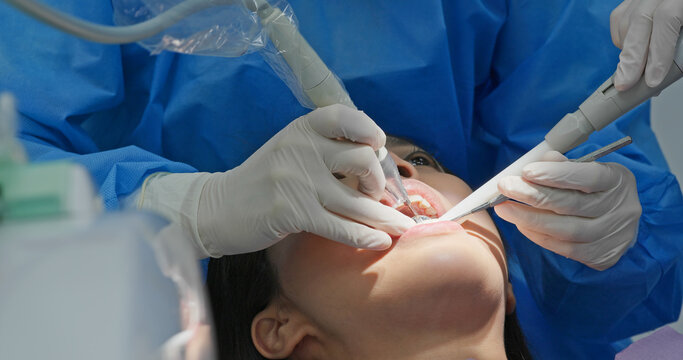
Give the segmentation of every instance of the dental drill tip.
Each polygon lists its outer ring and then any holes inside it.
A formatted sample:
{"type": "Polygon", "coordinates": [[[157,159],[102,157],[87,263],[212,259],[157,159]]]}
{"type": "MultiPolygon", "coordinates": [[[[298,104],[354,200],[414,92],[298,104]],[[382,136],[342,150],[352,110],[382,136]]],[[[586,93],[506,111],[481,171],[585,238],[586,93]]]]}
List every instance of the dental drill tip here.
{"type": "Polygon", "coordinates": [[[412,213],[414,218],[417,217],[421,216],[415,207],[409,199],[410,198],[406,198],[405,203],[412,213]]]}
{"type": "Polygon", "coordinates": [[[433,219],[427,216],[421,215],[417,215],[412,218],[417,224],[425,223],[426,221],[433,220],[433,219]]]}

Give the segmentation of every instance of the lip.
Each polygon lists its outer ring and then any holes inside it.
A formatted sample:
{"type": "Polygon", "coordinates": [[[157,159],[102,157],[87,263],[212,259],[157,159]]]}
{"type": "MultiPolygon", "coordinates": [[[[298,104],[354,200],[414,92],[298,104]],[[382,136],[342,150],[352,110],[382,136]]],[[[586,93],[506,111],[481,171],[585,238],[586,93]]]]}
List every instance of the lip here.
{"type": "Polygon", "coordinates": [[[398,242],[404,241],[403,242],[417,239],[427,237],[448,234],[453,234],[459,232],[466,231],[459,223],[451,221],[439,221],[430,223],[416,225],[407,230],[404,234],[399,237],[398,242]]]}

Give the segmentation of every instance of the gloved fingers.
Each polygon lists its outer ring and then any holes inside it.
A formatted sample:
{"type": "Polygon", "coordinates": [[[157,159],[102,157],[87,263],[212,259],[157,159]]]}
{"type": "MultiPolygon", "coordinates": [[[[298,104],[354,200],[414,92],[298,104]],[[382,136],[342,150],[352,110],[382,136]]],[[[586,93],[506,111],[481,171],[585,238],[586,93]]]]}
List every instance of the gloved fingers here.
{"type": "Polygon", "coordinates": [[[595,270],[602,271],[609,268],[618,262],[618,261],[627,250],[631,246],[632,242],[616,243],[601,250],[601,246],[597,246],[593,243],[575,243],[558,240],[547,234],[540,233],[530,229],[518,227],[518,230],[526,237],[538,245],[544,248],[566,257],[577,261],[595,270]]]}
{"type": "Polygon", "coordinates": [[[680,34],[680,30],[683,23],[683,4],[679,1],[666,0],[662,2],[655,11],[653,19],[653,27],[645,76],[646,84],[650,87],[655,87],[660,84],[668,72],[672,64],[676,48],[676,44],[680,34]]]}
{"type": "MultiPolygon", "coordinates": [[[[618,27],[619,36],[621,41],[619,48],[623,49],[626,36],[629,30],[630,24],[632,19],[632,15],[634,14],[639,7],[642,0],[635,0],[629,2],[625,9],[625,10],[619,20],[618,27]]],[[[645,0],[650,1],[652,0],[645,0]]]]}
{"type": "Polygon", "coordinates": [[[370,250],[384,250],[389,248],[392,243],[391,237],[386,233],[352,221],[326,211],[322,211],[319,218],[313,222],[311,228],[306,230],[307,231],[328,239],[336,241],[353,247],[370,250]]]}
{"type": "Polygon", "coordinates": [[[643,1],[650,2],[657,2],[662,0],[633,0],[628,6],[620,22],[619,26],[619,30],[621,34],[622,46],[624,46],[624,42],[630,28],[630,26],[635,17],[640,11],[639,11],[643,6],[643,1]]]}
{"type": "Polygon", "coordinates": [[[339,173],[349,176],[357,176],[360,182],[359,186],[359,190],[378,201],[383,196],[386,182],[381,166],[374,151],[368,146],[345,142],[330,140],[323,154],[323,160],[332,173],[339,173]]]}
{"type": "Polygon", "coordinates": [[[313,130],[320,135],[329,139],[344,138],[354,142],[369,145],[373,150],[377,150],[386,144],[386,136],[379,126],[377,126],[371,118],[361,111],[356,110],[340,104],[336,104],[317,109],[304,116],[313,130]]]}
{"type": "Polygon", "coordinates": [[[526,237],[538,245],[548,250],[569,258],[576,259],[577,247],[581,245],[572,242],[562,241],[552,237],[551,235],[536,231],[533,229],[521,226],[517,226],[518,230],[526,237]]]}
{"type": "Polygon", "coordinates": [[[561,153],[557,151],[553,150],[554,151],[549,151],[543,154],[540,161],[556,162],[567,161],[568,161],[568,158],[561,153]]]}
{"type": "Polygon", "coordinates": [[[600,238],[601,228],[598,219],[587,218],[567,215],[560,215],[548,210],[537,209],[527,205],[508,201],[494,207],[495,212],[504,220],[514,224],[519,228],[533,229],[536,232],[546,234],[555,239],[563,241],[581,243],[589,242],[596,238],[600,238]]]}
{"type": "Polygon", "coordinates": [[[620,173],[614,169],[616,164],[604,164],[596,162],[537,162],[526,165],[523,169],[522,173],[522,177],[526,180],[533,183],[550,187],[577,190],[589,193],[609,190],[619,184],[620,178],[620,173]]]}
{"type": "Polygon", "coordinates": [[[551,235],[540,233],[528,228],[518,227],[518,230],[526,237],[538,245],[546,249],[568,258],[578,261],[596,270],[602,271],[616,263],[617,258],[607,263],[598,265],[584,258],[586,257],[585,253],[591,251],[590,244],[578,244],[564,241],[553,238],[551,235]]]}
{"type": "Polygon", "coordinates": [[[625,24],[627,26],[628,22],[624,22],[622,21],[627,13],[627,11],[632,4],[634,0],[625,0],[612,11],[610,15],[610,30],[613,43],[615,46],[621,49],[623,46],[623,41],[626,31],[627,27],[624,27],[625,24]]]}
{"type": "Polygon", "coordinates": [[[416,224],[413,220],[405,215],[394,209],[368,197],[339,182],[338,186],[328,187],[323,193],[319,193],[320,202],[325,209],[347,218],[393,235],[400,235],[416,224]]]}
{"type": "Polygon", "coordinates": [[[520,176],[509,176],[500,180],[498,184],[499,191],[504,195],[510,198],[527,204],[537,209],[548,210],[561,215],[569,215],[585,217],[598,217],[608,212],[614,206],[617,199],[608,192],[586,193],[576,190],[559,189],[531,183],[524,181],[520,176]]]}
{"type": "Polygon", "coordinates": [[[614,84],[617,89],[621,91],[631,88],[640,78],[645,68],[652,31],[652,16],[660,0],[650,0],[648,1],[641,1],[630,15],[628,19],[621,21],[629,21],[628,29],[623,42],[623,49],[619,57],[620,61],[614,79],[614,84]]]}

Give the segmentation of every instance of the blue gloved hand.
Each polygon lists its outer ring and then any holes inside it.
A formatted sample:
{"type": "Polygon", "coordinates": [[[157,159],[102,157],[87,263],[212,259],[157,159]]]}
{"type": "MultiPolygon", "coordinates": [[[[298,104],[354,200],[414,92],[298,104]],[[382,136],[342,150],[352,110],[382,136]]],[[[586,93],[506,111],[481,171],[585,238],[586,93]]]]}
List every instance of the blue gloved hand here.
{"type": "Polygon", "coordinates": [[[617,163],[571,162],[559,152],[553,151],[544,155],[543,161],[529,164],[523,168],[523,176],[511,176],[501,179],[498,185],[499,191],[504,195],[529,205],[507,201],[495,207],[496,213],[503,219],[517,225],[520,232],[540,246],[598,270],[603,270],[614,265],[635,241],[640,216],[642,211],[637,192],[635,177],[628,169],[617,163]]]}
{"type": "Polygon", "coordinates": [[[278,133],[239,166],[229,171],[216,173],[161,174],[149,176],[138,199],[139,207],[154,210],[183,225],[193,237],[200,256],[217,256],[255,251],[266,248],[289,234],[305,231],[363,249],[382,250],[391,246],[392,242],[388,234],[399,235],[414,224],[413,220],[390,207],[383,205],[378,201],[384,193],[385,179],[375,151],[384,145],[386,138],[381,129],[364,113],[341,105],[333,105],[315,110],[295,120],[278,133]],[[336,179],[333,173],[359,177],[359,191],[350,188],[336,179]]]}
{"type": "Polygon", "coordinates": [[[644,73],[646,84],[651,87],[659,85],[667,74],[674,59],[675,48],[683,21],[683,0],[626,0],[611,12],[610,21],[610,27],[613,43],[622,50],[614,81],[615,87],[621,91],[628,89],[638,81],[644,73]]]}

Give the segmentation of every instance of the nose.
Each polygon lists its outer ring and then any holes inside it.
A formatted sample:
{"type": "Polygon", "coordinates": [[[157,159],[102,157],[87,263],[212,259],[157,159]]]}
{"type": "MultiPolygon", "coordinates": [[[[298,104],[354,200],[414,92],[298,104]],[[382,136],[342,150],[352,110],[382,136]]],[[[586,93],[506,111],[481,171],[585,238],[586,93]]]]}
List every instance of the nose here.
{"type": "Polygon", "coordinates": [[[403,178],[419,179],[419,173],[415,167],[409,162],[397,156],[393,153],[390,153],[394,160],[398,168],[399,173],[403,178]]]}

